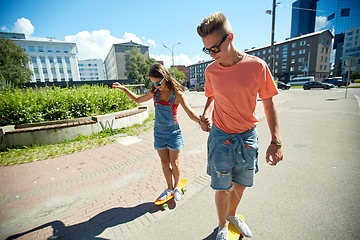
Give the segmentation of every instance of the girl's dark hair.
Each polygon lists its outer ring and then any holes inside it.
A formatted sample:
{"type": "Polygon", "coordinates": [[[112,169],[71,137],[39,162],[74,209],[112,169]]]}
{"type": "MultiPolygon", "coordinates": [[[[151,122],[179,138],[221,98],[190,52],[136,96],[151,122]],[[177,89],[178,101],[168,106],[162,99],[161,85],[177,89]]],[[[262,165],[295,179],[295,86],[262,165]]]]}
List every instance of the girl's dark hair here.
{"type": "MultiPolygon", "coordinates": [[[[149,77],[160,78],[160,79],[164,78],[166,82],[166,86],[170,89],[179,90],[184,91],[184,87],[174,78],[170,75],[167,69],[161,64],[157,63],[152,66],[151,67],[149,71],[149,77]]],[[[151,87],[151,92],[154,92],[156,88],[154,86],[151,87]]]]}

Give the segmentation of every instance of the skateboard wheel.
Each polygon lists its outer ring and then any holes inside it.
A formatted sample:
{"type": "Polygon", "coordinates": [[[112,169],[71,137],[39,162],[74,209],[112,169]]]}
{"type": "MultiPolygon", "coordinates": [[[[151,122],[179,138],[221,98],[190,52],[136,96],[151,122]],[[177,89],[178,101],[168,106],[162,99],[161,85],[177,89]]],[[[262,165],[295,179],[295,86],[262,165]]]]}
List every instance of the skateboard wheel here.
{"type": "Polygon", "coordinates": [[[168,204],[163,204],[162,207],[163,210],[166,210],[168,208],[168,204]]]}
{"type": "Polygon", "coordinates": [[[187,192],[187,188],[184,187],[182,190],[183,194],[185,194],[187,192]]]}

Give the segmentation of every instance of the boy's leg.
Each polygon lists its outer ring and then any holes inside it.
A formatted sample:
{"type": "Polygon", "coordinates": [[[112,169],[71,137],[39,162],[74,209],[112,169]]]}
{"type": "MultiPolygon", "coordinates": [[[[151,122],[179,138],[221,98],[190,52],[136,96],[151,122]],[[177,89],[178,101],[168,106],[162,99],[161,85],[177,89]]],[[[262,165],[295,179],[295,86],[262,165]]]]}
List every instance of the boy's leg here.
{"type": "Polygon", "coordinates": [[[243,193],[246,187],[238,184],[237,183],[233,183],[234,189],[233,187],[233,191],[231,191],[229,198],[229,216],[235,216],[236,212],[236,210],[238,206],[243,195],[243,193]]]}
{"type": "Polygon", "coordinates": [[[163,149],[165,150],[158,150],[158,154],[161,160],[162,167],[163,173],[165,177],[168,187],[168,189],[172,190],[174,188],[173,183],[172,174],[172,170],[170,167],[170,154],[168,149],[163,149]]]}
{"type": "Polygon", "coordinates": [[[180,167],[179,160],[180,150],[176,151],[173,151],[169,150],[170,163],[171,165],[172,171],[172,175],[174,179],[174,188],[178,186],[180,179],[180,167]]]}
{"type": "Polygon", "coordinates": [[[224,227],[226,227],[226,220],[229,209],[229,198],[230,194],[229,191],[220,190],[216,190],[215,193],[215,200],[217,211],[219,223],[219,226],[224,227]]]}

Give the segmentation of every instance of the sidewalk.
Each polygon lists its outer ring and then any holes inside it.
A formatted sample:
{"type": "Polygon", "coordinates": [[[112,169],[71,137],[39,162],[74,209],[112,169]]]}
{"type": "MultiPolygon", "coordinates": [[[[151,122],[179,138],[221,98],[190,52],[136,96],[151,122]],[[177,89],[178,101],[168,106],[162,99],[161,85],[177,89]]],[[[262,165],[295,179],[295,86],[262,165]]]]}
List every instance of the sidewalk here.
{"type": "MultiPolygon", "coordinates": [[[[206,142],[208,134],[201,131],[198,126],[187,117],[183,110],[179,107],[179,119],[183,133],[185,145],[180,158],[182,176],[188,179],[188,191],[180,202],[171,202],[168,210],[162,211],[153,203],[155,199],[164,189],[165,183],[159,158],[153,147],[153,131],[151,130],[134,138],[122,138],[113,144],[61,157],[10,167],[0,167],[0,240],[18,234],[19,239],[168,239],[167,229],[173,240],[192,239],[214,239],[217,223],[214,201],[214,192],[209,188],[210,180],[206,173],[206,142]]],[[[322,92],[308,91],[283,91],[276,100],[279,104],[281,127],[285,156],[284,161],[277,167],[269,167],[265,162],[265,152],[270,137],[260,101],[257,112],[261,121],[258,126],[260,143],[259,164],[260,170],[256,177],[256,186],[246,192],[238,210],[250,224],[254,235],[253,239],[338,239],[358,239],[360,232],[359,210],[360,194],[358,173],[360,166],[358,159],[360,152],[355,146],[360,145],[360,131],[359,126],[360,114],[356,99],[351,96],[346,99],[335,91],[322,92]],[[306,228],[307,232],[301,230],[306,228]]],[[[204,101],[191,105],[198,114],[203,110],[204,101]]],[[[191,104],[193,95],[186,96],[191,104]]]]}

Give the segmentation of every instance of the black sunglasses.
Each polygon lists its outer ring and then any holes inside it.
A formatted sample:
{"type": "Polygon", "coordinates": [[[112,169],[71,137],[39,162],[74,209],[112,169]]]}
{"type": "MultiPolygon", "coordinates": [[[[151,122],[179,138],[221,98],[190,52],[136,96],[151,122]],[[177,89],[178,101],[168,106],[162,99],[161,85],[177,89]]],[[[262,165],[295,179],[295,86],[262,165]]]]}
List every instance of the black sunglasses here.
{"type": "Polygon", "coordinates": [[[221,44],[225,41],[230,33],[231,32],[227,33],[221,41],[217,46],[214,46],[210,48],[209,49],[204,47],[203,50],[203,52],[207,53],[205,54],[210,54],[210,52],[217,53],[221,52],[220,51],[220,48],[219,48],[221,44]]]}
{"type": "Polygon", "coordinates": [[[163,79],[159,82],[151,83],[156,87],[160,87],[161,86],[163,81],[164,81],[164,78],[161,78],[163,79]]]}

